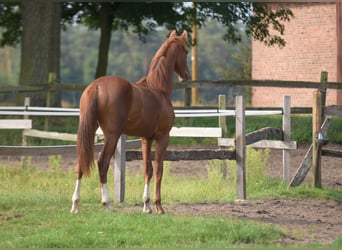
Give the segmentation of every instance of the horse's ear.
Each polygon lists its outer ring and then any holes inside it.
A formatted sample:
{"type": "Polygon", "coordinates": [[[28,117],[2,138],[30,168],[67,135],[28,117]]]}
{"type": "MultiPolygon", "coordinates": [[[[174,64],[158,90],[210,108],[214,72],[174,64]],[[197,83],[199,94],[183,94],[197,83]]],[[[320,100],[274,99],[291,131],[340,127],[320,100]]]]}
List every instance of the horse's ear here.
{"type": "Polygon", "coordinates": [[[181,36],[186,42],[188,38],[188,32],[185,30],[184,30],[181,36]]]}
{"type": "Polygon", "coordinates": [[[170,35],[169,37],[172,37],[177,35],[176,32],[176,30],[173,30],[170,35]]]}

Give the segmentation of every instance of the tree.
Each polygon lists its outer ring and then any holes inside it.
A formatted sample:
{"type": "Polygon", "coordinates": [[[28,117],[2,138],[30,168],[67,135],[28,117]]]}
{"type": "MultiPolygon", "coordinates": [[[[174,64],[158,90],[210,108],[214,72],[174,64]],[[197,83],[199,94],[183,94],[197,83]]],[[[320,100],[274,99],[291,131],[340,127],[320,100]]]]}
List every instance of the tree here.
{"type": "MultiPolygon", "coordinates": [[[[26,85],[30,86],[35,85],[40,85],[48,82],[48,78],[49,72],[54,72],[57,80],[59,76],[60,38],[60,29],[59,25],[61,14],[61,4],[48,1],[22,1],[21,5],[22,13],[22,25],[21,50],[21,67],[19,85],[26,85]]],[[[34,94],[30,95],[32,105],[46,106],[46,93],[34,94]]],[[[18,100],[19,104],[23,104],[23,98],[22,97],[18,100]]],[[[55,98],[54,105],[59,102],[58,98],[55,98]]]]}
{"type": "MultiPolygon", "coordinates": [[[[173,8],[179,4],[170,2],[160,3],[152,3],[134,2],[136,3],[117,2],[113,3],[109,2],[104,2],[102,3],[68,3],[66,6],[71,12],[76,13],[77,21],[86,25],[91,29],[100,29],[100,37],[98,58],[98,62],[96,70],[95,78],[105,75],[107,70],[108,60],[108,53],[110,45],[111,35],[112,31],[120,30],[127,31],[131,28],[133,32],[138,34],[140,39],[144,40],[146,34],[155,29],[161,25],[176,26],[179,19],[182,20],[182,15],[173,8]]],[[[178,24],[178,26],[183,27],[183,26],[178,24]]],[[[184,27],[188,29],[190,27],[184,27]]]]}
{"type": "Polygon", "coordinates": [[[270,46],[273,45],[285,46],[285,41],[281,37],[285,28],[281,21],[289,21],[293,14],[290,9],[281,9],[273,10],[266,4],[246,2],[221,3],[203,2],[196,3],[196,10],[190,5],[180,2],[170,3],[172,2],[160,3],[151,2],[149,3],[122,3],[81,3],[70,4],[68,8],[78,11],[79,21],[84,23],[93,29],[100,28],[101,33],[100,37],[98,63],[95,78],[106,74],[110,39],[112,30],[128,30],[129,27],[133,27],[133,32],[138,33],[140,38],[143,40],[146,34],[157,27],[163,25],[170,30],[175,29],[179,30],[186,29],[191,33],[191,27],[194,21],[193,17],[196,11],[197,17],[196,21],[198,26],[205,25],[210,19],[214,19],[226,26],[226,32],[222,38],[226,40],[235,43],[241,40],[241,34],[238,29],[238,23],[242,22],[246,27],[246,33],[270,46]],[[275,30],[275,34],[271,35],[271,29],[275,30]]]}
{"type": "MultiPolygon", "coordinates": [[[[191,5],[181,2],[137,2],[133,3],[127,2],[104,2],[100,3],[68,2],[63,3],[61,12],[61,3],[35,0],[29,1],[22,0],[20,5],[12,3],[0,3],[0,27],[6,27],[0,38],[0,42],[2,46],[6,44],[12,45],[22,40],[22,58],[20,84],[31,84],[47,82],[46,72],[54,71],[59,74],[58,64],[55,60],[59,59],[58,51],[60,18],[62,17],[62,23],[78,21],[84,23],[91,29],[101,29],[96,77],[106,74],[111,31],[122,30],[128,31],[131,26],[134,33],[137,33],[142,41],[146,34],[162,25],[169,30],[176,29],[180,31],[186,28],[190,33],[195,10],[191,5]],[[18,23],[18,19],[24,21],[18,23]],[[35,60],[40,56],[40,60],[35,60]]],[[[198,26],[205,25],[207,21],[214,19],[226,26],[226,32],[223,37],[226,41],[239,42],[241,38],[237,23],[245,24],[247,34],[252,36],[268,45],[275,45],[284,46],[285,42],[281,36],[284,31],[283,21],[289,21],[293,15],[290,9],[281,9],[273,10],[266,4],[247,2],[218,3],[208,2],[200,2],[196,3],[197,11],[197,17],[196,21],[198,26]]]]}

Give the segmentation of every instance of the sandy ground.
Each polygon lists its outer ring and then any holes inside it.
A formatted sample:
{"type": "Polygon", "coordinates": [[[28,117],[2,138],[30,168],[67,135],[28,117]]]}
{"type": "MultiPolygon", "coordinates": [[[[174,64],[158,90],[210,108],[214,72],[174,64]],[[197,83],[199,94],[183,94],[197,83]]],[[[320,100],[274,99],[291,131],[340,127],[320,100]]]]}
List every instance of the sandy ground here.
{"type": "MultiPolygon", "coordinates": [[[[306,244],[313,243],[330,244],[338,237],[342,237],[342,201],[307,199],[300,200],[294,199],[270,199],[266,200],[252,200],[229,202],[203,203],[181,203],[164,205],[164,209],[169,213],[176,214],[199,215],[208,216],[218,215],[247,220],[253,220],[271,224],[284,229],[284,235],[279,243],[286,244],[306,244]]],[[[337,189],[342,192],[342,158],[322,157],[322,180],[323,188],[337,189]]],[[[206,175],[206,169],[202,166],[206,166],[207,161],[178,161],[171,164],[171,173],[177,175],[206,175]]],[[[274,177],[282,178],[282,150],[272,150],[270,154],[269,168],[267,174],[274,177]]],[[[291,151],[291,176],[294,174],[310,145],[299,145],[298,150],[291,151]]],[[[131,161],[127,163],[127,171],[139,171],[143,161],[131,161]]],[[[62,168],[66,167],[75,166],[75,156],[63,157],[62,168]]],[[[118,211],[141,211],[141,205],[129,207],[119,207],[118,211]]],[[[342,151],[342,145],[334,144],[327,144],[326,148],[342,151]]],[[[15,161],[2,156],[1,163],[7,163],[15,161]]],[[[40,159],[40,166],[47,167],[47,160],[40,159]]],[[[310,172],[304,182],[311,182],[312,179],[310,172]]]]}
{"type": "MultiPolygon", "coordinates": [[[[279,244],[308,244],[313,243],[330,244],[338,237],[342,237],[342,201],[307,199],[300,200],[294,199],[269,199],[267,200],[251,200],[231,202],[203,203],[185,203],[164,205],[165,210],[170,213],[177,214],[198,215],[211,216],[216,215],[242,219],[259,221],[272,224],[283,229],[285,233],[279,244]]],[[[322,156],[322,182],[323,188],[335,189],[342,191],[342,158],[327,157],[322,156]]],[[[206,161],[179,161],[171,163],[171,173],[177,175],[206,175],[206,161]]],[[[270,159],[267,174],[274,177],[282,178],[282,150],[272,150],[270,154],[270,159]]],[[[296,171],[310,145],[299,145],[297,150],[291,151],[291,177],[296,171]]],[[[128,171],[134,171],[142,165],[141,161],[133,161],[127,163],[128,171]]],[[[332,144],[328,144],[324,148],[342,151],[342,145],[332,144]]],[[[123,208],[127,210],[141,211],[141,206],[136,206],[129,208],[123,208]]],[[[309,172],[304,182],[312,182],[311,172],[309,172]]]]}

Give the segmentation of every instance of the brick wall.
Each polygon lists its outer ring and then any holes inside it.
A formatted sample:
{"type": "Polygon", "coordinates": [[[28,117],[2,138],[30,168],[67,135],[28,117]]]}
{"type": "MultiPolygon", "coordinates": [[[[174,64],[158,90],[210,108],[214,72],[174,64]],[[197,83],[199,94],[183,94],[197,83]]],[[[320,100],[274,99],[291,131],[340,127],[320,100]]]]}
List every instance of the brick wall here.
{"type": "MultiPolygon", "coordinates": [[[[268,47],[257,41],[252,41],[252,78],[256,80],[272,79],[277,80],[320,81],[320,71],[328,71],[328,81],[336,82],[337,54],[336,17],[336,3],[281,3],[280,6],[290,8],[293,12],[295,16],[291,21],[285,24],[285,35],[286,45],[284,48],[272,47],[268,47]]],[[[314,89],[269,88],[257,87],[252,89],[252,105],[261,107],[270,106],[282,106],[283,95],[291,95],[292,105],[299,107],[312,106],[312,94],[314,89]]],[[[342,91],[328,90],[327,95],[327,105],[337,104],[342,106],[342,91]]]]}

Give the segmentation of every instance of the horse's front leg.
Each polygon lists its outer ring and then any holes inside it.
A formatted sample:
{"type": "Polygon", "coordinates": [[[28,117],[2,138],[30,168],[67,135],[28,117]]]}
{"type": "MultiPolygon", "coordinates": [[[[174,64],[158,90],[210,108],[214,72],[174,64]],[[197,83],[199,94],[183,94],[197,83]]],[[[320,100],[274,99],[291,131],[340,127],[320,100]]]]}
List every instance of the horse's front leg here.
{"type": "Polygon", "coordinates": [[[144,174],[144,184],[143,203],[144,203],[143,210],[144,213],[152,213],[152,209],[150,203],[150,188],[149,190],[150,185],[150,181],[152,177],[153,173],[152,160],[151,162],[150,156],[152,141],[151,139],[142,138],[142,154],[143,158],[144,174]]]}
{"type": "Polygon", "coordinates": [[[164,209],[162,208],[161,201],[161,185],[163,174],[163,163],[165,152],[167,148],[169,140],[169,136],[168,134],[163,137],[156,140],[155,153],[155,160],[154,165],[155,169],[154,173],[155,177],[154,196],[154,202],[156,209],[157,214],[162,214],[164,213],[164,209]]]}

